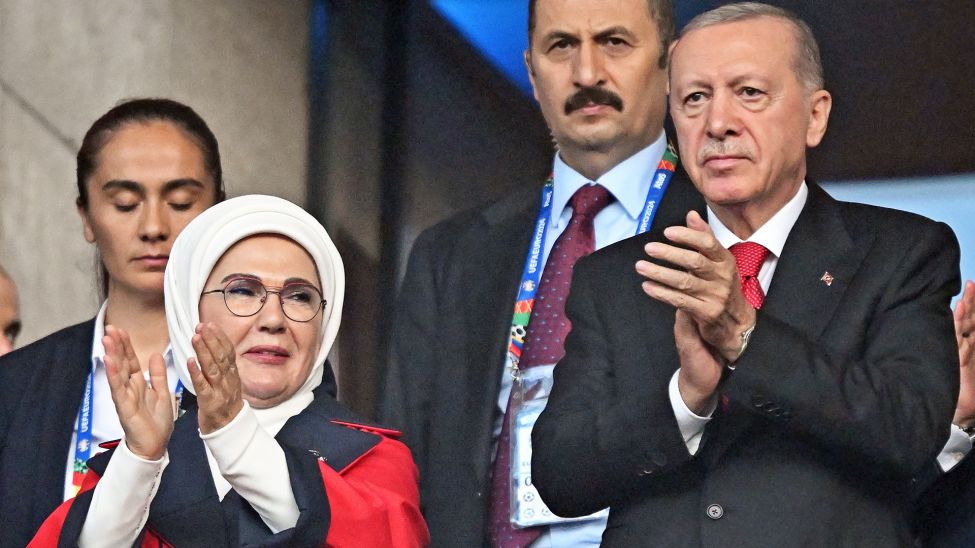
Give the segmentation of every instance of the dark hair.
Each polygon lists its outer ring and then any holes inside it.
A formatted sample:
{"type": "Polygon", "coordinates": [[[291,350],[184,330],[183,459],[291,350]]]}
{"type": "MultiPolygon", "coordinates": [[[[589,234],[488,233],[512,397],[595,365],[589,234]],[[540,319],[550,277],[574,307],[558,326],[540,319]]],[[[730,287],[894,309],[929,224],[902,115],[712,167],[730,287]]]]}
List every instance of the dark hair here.
{"type": "MultiPolygon", "coordinates": [[[[675,21],[672,0],[647,0],[648,8],[651,16],[656,23],[660,42],[661,50],[658,64],[660,68],[667,68],[669,48],[675,36],[675,21]]],[[[535,26],[535,9],[537,0],[528,0],[528,41],[530,50],[532,42],[532,36],[535,26]]]]}
{"type": "MultiPolygon", "coordinates": [[[[215,184],[215,203],[223,201],[225,196],[218,142],[205,121],[190,107],[173,100],[161,98],[137,98],[121,102],[96,120],[85,134],[77,156],[76,172],[78,191],[76,203],[79,208],[87,210],[89,197],[86,184],[88,179],[97,168],[98,155],[113,133],[126,125],[134,123],[168,122],[185,131],[187,135],[199,148],[203,156],[204,166],[215,184]]],[[[108,293],[108,274],[100,255],[96,253],[96,262],[98,266],[98,283],[103,299],[108,293]]]]}
{"type": "Polygon", "coordinates": [[[216,202],[222,201],[225,197],[218,143],[214,135],[206,123],[192,108],[176,101],[160,98],[137,98],[122,102],[96,120],[85,135],[77,155],[77,176],[78,196],[76,202],[79,208],[87,209],[88,203],[87,180],[97,168],[97,156],[114,132],[131,123],[169,122],[183,130],[199,148],[203,156],[204,165],[211,176],[215,185],[216,202]]]}

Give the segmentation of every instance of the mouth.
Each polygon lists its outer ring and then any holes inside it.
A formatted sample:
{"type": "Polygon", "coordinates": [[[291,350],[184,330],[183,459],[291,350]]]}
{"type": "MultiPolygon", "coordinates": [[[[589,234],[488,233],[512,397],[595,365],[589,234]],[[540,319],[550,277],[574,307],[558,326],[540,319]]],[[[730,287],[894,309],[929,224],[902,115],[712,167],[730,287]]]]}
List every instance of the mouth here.
{"type": "Polygon", "coordinates": [[[740,162],[748,160],[748,157],[737,155],[711,155],[704,158],[703,165],[712,169],[724,170],[733,167],[740,162]]]}
{"type": "Polygon", "coordinates": [[[165,268],[168,262],[168,255],[164,254],[150,254],[137,257],[133,260],[150,268],[165,268]]]}
{"type": "Polygon", "coordinates": [[[292,355],[282,347],[274,345],[259,345],[250,348],[242,354],[253,362],[271,365],[280,365],[287,361],[292,355]]]}

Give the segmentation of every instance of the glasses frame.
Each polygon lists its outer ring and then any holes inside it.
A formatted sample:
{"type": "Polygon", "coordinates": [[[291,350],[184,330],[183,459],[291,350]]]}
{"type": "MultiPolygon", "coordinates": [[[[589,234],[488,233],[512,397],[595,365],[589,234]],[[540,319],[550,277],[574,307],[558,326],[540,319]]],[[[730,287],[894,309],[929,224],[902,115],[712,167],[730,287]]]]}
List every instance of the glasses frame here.
{"type": "Polygon", "coordinates": [[[207,290],[202,292],[201,296],[210,294],[219,293],[223,294],[223,299],[225,306],[229,312],[235,316],[240,317],[251,317],[261,312],[267,301],[270,294],[277,294],[280,308],[285,317],[292,321],[300,323],[306,323],[312,321],[324,309],[327,304],[326,299],[322,296],[317,308],[312,316],[306,320],[299,320],[291,317],[285,309],[281,293],[290,285],[307,285],[317,291],[321,297],[321,291],[310,284],[288,284],[277,289],[269,289],[261,282],[255,279],[239,277],[227,281],[223,288],[207,290]],[[239,280],[244,280],[251,281],[261,286],[264,291],[264,295],[260,300],[261,304],[252,314],[239,314],[232,310],[227,300],[226,288],[231,284],[239,280]]]}

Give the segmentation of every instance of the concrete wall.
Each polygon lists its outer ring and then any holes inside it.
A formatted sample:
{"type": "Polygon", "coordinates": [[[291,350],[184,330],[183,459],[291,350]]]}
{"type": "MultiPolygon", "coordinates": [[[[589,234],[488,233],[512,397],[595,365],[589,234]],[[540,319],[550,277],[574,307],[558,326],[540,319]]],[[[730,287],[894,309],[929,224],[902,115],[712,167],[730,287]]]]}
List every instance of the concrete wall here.
{"type": "Polygon", "coordinates": [[[206,119],[220,142],[228,194],[269,193],[304,204],[308,126],[307,83],[307,0],[269,1],[259,0],[0,0],[0,259],[19,284],[24,328],[19,347],[56,329],[91,317],[98,305],[93,251],[83,238],[75,209],[74,157],[84,133],[92,121],[122,99],[137,96],[166,96],[188,103],[206,119]]]}

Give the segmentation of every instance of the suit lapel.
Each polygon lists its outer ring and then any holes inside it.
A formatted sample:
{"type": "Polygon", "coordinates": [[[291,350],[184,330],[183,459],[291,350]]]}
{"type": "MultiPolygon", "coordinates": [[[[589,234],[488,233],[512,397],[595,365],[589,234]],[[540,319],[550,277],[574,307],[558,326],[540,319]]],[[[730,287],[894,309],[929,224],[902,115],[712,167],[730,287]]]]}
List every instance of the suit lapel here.
{"type": "Polygon", "coordinates": [[[810,183],[807,203],[788,238],[778,264],[761,313],[772,315],[814,338],[818,338],[829,323],[870,246],[868,241],[855,245],[841,219],[838,204],[819,187],[810,183]]]}
{"type": "Polygon", "coordinates": [[[467,376],[468,386],[465,393],[478,396],[481,400],[472,410],[479,414],[467,423],[480,430],[474,438],[476,445],[471,454],[476,478],[487,478],[490,459],[483,458],[491,451],[496,406],[506,353],[514,303],[517,295],[519,281],[532,234],[532,227],[538,211],[540,195],[537,187],[532,187],[531,192],[519,193],[519,200],[501,202],[484,212],[486,224],[483,233],[475,235],[481,243],[474,248],[464,280],[486,280],[482,291],[466,291],[467,345],[468,367],[476,368],[467,376]]]}
{"type": "MultiPolygon", "coordinates": [[[[855,245],[840,216],[840,209],[836,201],[815,184],[807,182],[810,191],[807,201],[785,244],[760,314],[768,314],[792,326],[812,339],[818,338],[829,324],[843,298],[844,294],[870,246],[868,241],[855,245]],[[822,279],[828,273],[828,283],[822,279]]],[[[735,440],[751,426],[757,417],[753,412],[732,408],[719,415],[708,429],[708,443],[702,456],[708,464],[713,464],[735,440]]]]}

